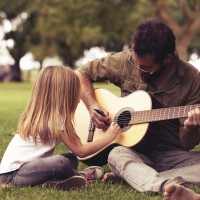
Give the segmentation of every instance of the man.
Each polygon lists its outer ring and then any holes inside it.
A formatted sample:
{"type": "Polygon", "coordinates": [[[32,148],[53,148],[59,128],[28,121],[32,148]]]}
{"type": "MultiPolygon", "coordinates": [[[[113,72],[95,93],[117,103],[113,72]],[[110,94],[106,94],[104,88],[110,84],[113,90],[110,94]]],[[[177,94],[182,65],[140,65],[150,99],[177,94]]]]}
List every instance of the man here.
{"type": "MultiPolygon", "coordinates": [[[[152,100],[153,108],[161,108],[200,104],[200,75],[198,70],[188,63],[180,59],[175,48],[175,36],[171,29],[161,20],[156,18],[149,18],[149,19],[139,22],[132,40],[132,49],[117,53],[110,53],[107,57],[89,62],[76,71],[81,81],[82,89],[82,98],[87,108],[96,127],[102,129],[107,128],[104,122],[110,121],[108,112],[95,101],[93,90],[92,83],[108,80],[117,86],[121,88],[121,96],[125,96],[137,90],[144,90],[151,96],[152,100]],[[102,111],[106,116],[99,115],[94,109],[102,111]]],[[[165,186],[170,184],[175,187],[181,185],[186,186],[191,183],[197,184],[200,183],[200,152],[189,152],[189,150],[195,147],[200,141],[200,110],[196,108],[189,112],[187,118],[183,118],[170,120],[166,120],[164,125],[160,127],[160,137],[156,145],[152,150],[145,152],[139,152],[132,149],[121,146],[116,147],[109,153],[108,162],[110,168],[113,172],[105,174],[103,181],[107,181],[110,178],[121,178],[135,189],[141,192],[149,191],[158,192],[165,192],[165,186]]],[[[172,195],[170,190],[168,194],[172,195]]]]}

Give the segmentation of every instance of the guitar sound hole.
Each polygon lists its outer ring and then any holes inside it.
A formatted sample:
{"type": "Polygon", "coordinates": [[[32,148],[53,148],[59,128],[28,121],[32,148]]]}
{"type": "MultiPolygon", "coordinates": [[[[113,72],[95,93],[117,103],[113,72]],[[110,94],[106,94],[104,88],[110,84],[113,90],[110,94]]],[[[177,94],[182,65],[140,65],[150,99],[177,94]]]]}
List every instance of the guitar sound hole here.
{"type": "Polygon", "coordinates": [[[120,127],[122,129],[126,128],[127,126],[128,128],[128,125],[131,119],[131,113],[128,111],[124,111],[121,113],[120,114],[117,119],[117,123],[120,127]]]}

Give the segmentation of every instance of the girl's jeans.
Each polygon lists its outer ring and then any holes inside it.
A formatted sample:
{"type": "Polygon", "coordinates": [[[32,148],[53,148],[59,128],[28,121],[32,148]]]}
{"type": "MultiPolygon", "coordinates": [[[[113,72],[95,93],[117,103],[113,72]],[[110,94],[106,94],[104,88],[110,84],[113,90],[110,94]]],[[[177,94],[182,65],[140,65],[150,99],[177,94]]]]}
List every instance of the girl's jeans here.
{"type": "Polygon", "coordinates": [[[125,181],[131,186],[135,189],[141,192],[151,191],[154,192],[163,192],[165,185],[170,183],[181,184],[187,186],[190,184],[200,184],[200,152],[192,152],[184,151],[174,147],[168,146],[162,144],[158,144],[155,149],[144,154],[140,154],[128,148],[120,146],[114,148],[110,153],[108,159],[108,163],[111,170],[118,176],[125,181]]]}
{"type": "Polygon", "coordinates": [[[0,182],[3,184],[10,184],[18,187],[27,186],[33,186],[37,185],[42,184],[47,181],[54,179],[58,179],[61,180],[70,178],[70,177],[75,175],[79,175],[79,173],[74,169],[77,169],[78,164],[78,160],[77,158],[74,154],[70,153],[66,153],[66,154],[59,155],[55,155],[45,158],[38,159],[24,164],[17,170],[10,172],[2,174],[0,174],[0,182]]]}

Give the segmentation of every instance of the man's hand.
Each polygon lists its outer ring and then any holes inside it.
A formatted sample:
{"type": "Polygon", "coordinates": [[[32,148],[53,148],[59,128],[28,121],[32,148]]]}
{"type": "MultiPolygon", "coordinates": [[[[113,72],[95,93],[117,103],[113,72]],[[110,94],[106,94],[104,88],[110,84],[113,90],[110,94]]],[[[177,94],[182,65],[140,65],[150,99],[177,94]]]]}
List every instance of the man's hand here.
{"type": "Polygon", "coordinates": [[[200,134],[199,130],[200,126],[200,110],[198,108],[194,108],[196,109],[190,111],[188,114],[188,119],[185,120],[184,125],[181,129],[180,132],[180,139],[181,143],[185,150],[189,150],[193,149],[196,145],[200,143],[200,134]]]}
{"type": "Polygon", "coordinates": [[[188,118],[189,119],[185,120],[184,125],[188,130],[192,130],[195,129],[200,128],[200,110],[197,108],[194,109],[196,110],[191,110],[188,114],[188,118]]]}
{"type": "Polygon", "coordinates": [[[97,103],[92,105],[91,105],[89,109],[90,115],[93,122],[96,127],[100,129],[107,129],[108,127],[108,125],[105,125],[109,123],[109,124],[111,123],[111,119],[109,117],[109,113],[102,107],[97,103]],[[95,111],[95,109],[100,111],[100,112],[104,113],[105,116],[103,116],[95,111]]]}

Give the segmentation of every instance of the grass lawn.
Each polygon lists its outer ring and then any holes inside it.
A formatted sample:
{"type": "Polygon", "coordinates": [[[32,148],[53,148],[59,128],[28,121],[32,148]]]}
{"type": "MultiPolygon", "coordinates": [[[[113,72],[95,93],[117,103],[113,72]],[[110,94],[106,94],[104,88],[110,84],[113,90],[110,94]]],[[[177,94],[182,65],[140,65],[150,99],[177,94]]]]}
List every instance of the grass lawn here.
{"type": "MultiPolygon", "coordinates": [[[[49,189],[38,186],[31,188],[30,187],[18,188],[11,187],[6,189],[0,189],[0,200],[17,200],[15,199],[23,200],[52,200],[56,199],[63,200],[76,200],[80,199],[84,200],[89,199],[108,200],[106,199],[125,200],[148,200],[161,200],[163,199],[162,195],[155,194],[149,193],[141,193],[137,192],[125,183],[119,183],[115,184],[109,183],[104,184],[99,182],[100,183],[89,184],[85,187],[81,189],[73,191],[58,191],[54,189],[49,189]]],[[[13,132],[17,129],[17,125],[18,119],[25,106],[29,96],[32,85],[32,83],[0,83],[0,139],[1,143],[0,150],[0,161],[9,142],[13,136],[13,132]]],[[[119,94],[119,90],[111,84],[102,84],[95,85],[95,87],[103,88],[107,88],[112,91],[116,94],[119,94]]],[[[62,143],[55,149],[55,154],[67,152],[68,150],[62,143]]],[[[78,170],[79,171],[83,169],[87,166],[80,162],[78,170]]],[[[196,188],[193,185],[191,188],[200,193],[200,189],[196,188]]],[[[110,171],[107,165],[103,166],[105,171],[110,171]]],[[[199,151],[199,146],[195,149],[199,151]]]]}

